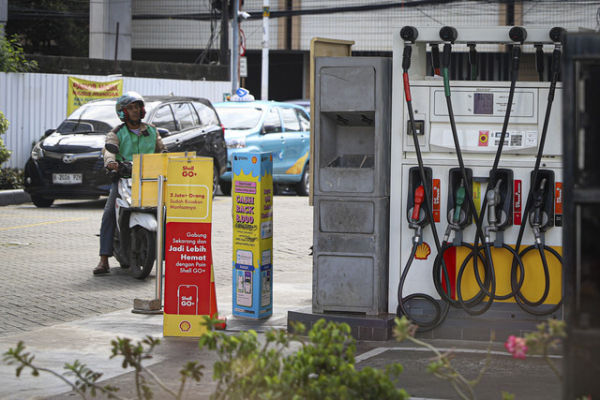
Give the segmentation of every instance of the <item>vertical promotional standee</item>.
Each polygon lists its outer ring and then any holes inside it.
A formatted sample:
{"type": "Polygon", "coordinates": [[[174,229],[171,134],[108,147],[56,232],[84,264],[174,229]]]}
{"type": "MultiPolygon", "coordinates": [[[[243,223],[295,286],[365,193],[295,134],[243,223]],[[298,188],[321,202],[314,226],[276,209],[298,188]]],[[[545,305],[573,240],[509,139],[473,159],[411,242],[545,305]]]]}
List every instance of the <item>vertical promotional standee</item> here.
{"type": "Polygon", "coordinates": [[[273,278],[272,249],[273,222],[272,208],[273,200],[272,157],[271,153],[245,153],[233,155],[233,173],[232,198],[233,216],[233,302],[233,315],[254,318],[262,318],[270,316],[273,310],[272,299],[273,278]]]}
{"type": "Polygon", "coordinates": [[[199,337],[207,330],[201,323],[204,315],[217,316],[216,297],[212,267],[211,242],[212,196],[213,163],[211,158],[195,157],[169,158],[167,170],[166,201],[165,264],[165,287],[163,336],[184,336],[199,337]]]}

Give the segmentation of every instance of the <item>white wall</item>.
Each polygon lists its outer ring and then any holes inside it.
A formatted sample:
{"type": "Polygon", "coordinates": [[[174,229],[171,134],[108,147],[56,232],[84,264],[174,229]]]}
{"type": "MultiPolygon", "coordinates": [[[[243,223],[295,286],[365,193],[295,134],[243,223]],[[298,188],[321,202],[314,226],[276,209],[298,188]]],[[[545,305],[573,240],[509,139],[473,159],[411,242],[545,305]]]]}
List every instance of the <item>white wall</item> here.
{"type": "MultiPolygon", "coordinates": [[[[67,116],[67,101],[68,77],[73,76],[84,79],[98,81],[108,81],[118,79],[114,76],[71,75],[32,73],[6,73],[0,72],[0,109],[10,122],[9,131],[0,137],[12,154],[10,159],[1,166],[6,167],[23,168],[30,154],[32,143],[38,140],[47,129],[56,128],[67,116]]],[[[222,101],[224,93],[230,92],[231,82],[171,80],[162,79],[123,77],[123,91],[135,90],[143,95],[167,95],[204,97],[213,102],[222,101]]]]}

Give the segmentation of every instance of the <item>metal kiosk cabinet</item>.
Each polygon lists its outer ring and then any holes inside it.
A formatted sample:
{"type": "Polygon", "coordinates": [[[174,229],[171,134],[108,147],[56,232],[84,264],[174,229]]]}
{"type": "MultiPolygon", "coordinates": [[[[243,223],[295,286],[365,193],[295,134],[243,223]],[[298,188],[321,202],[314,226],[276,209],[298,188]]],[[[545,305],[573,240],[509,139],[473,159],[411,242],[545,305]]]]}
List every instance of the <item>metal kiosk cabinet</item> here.
{"type": "Polygon", "coordinates": [[[391,59],[375,57],[321,57],[316,59],[315,97],[314,226],[313,267],[313,312],[320,313],[327,311],[358,312],[375,315],[387,312],[390,156],[390,115],[391,59]]]}

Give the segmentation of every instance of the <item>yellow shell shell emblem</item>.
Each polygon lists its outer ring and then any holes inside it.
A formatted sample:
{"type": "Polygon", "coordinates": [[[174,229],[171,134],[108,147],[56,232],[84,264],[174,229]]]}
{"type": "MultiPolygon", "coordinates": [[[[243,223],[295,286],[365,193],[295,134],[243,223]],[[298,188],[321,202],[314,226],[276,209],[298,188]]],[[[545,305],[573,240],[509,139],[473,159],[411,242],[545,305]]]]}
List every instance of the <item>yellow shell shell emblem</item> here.
{"type": "Polygon", "coordinates": [[[417,248],[415,254],[415,258],[420,260],[424,260],[428,258],[429,254],[431,253],[431,249],[429,245],[425,242],[422,242],[417,248]]]}

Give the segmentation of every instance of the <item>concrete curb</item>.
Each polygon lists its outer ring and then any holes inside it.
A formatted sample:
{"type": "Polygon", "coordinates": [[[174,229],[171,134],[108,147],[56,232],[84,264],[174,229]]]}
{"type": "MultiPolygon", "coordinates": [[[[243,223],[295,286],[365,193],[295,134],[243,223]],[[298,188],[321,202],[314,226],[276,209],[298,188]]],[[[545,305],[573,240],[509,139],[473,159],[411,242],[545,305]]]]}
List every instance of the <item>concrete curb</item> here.
{"type": "Polygon", "coordinates": [[[31,201],[30,195],[21,189],[17,189],[13,190],[0,190],[0,206],[12,205],[26,203],[31,201]]]}

